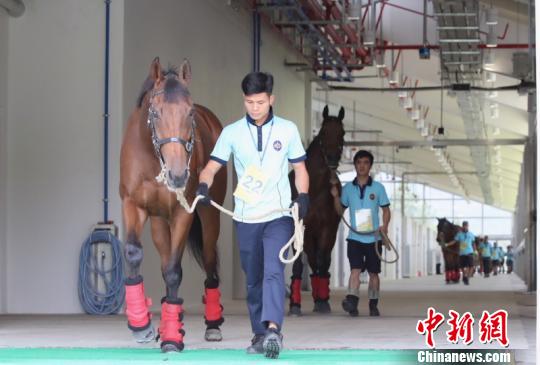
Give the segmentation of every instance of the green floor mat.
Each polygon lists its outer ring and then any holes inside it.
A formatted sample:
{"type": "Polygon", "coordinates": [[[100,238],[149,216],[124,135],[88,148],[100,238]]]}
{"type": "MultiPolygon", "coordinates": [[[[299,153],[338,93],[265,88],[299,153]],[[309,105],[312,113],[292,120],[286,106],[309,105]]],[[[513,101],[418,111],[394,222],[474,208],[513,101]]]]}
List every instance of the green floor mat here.
{"type": "Polygon", "coordinates": [[[113,348],[9,348],[0,350],[0,364],[75,364],[79,365],[94,364],[112,364],[116,365],[129,364],[137,365],[150,364],[206,364],[235,365],[264,363],[324,365],[357,364],[416,364],[417,351],[377,350],[284,350],[277,360],[267,359],[262,355],[248,355],[242,350],[186,350],[180,353],[163,354],[157,349],[113,348]]]}

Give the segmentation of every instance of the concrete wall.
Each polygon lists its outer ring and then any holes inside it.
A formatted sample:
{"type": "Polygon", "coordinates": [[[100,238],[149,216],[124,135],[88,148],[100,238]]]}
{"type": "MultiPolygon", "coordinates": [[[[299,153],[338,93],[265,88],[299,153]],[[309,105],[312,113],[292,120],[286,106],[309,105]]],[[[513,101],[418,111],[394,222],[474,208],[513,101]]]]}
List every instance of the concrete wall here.
{"type": "MultiPolygon", "coordinates": [[[[190,1],[161,0],[157,1],[131,0],[125,4],[124,97],[124,121],[129,116],[135,104],[136,97],[147,74],[153,58],[158,55],[164,68],[169,64],[179,65],[185,57],[191,61],[193,78],[190,90],[195,102],[209,107],[225,125],[242,117],[244,113],[240,83],[245,74],[251,71],[251,13],[242,9],[233,9],[223,1],[190,1]]],[[[283,66],[288,50],[280,39],[263,28],[261,55],[261,70],[273,73],[275,80],[274,92],[276,96],[275,113],[297,122],[300,132],[304,130],[304,78],[283,66]]],[[[244,282],[236,252],[231,219],[222,215],[219,241],[222,293],[226,298],[243,296],[244,282]]],[[[145,250],[142,268],[147,292],[159,304],[157,299],[164,295],[164,284],[161,276],[159,258],[151,242],[149,231],[147,226],[142,242],[145,250]]],[[[187,304],[200,302],[200,296],[203,292],[204,275],[186,252],[183,262],[184,278],[179,292],[187,304]]],[[[229,164],[229,185],[226,206],[231,209],[232,168],[229,164]]]]}
{"type": "MultiPolygon", "coordinates": [[[[82,311],[77,296],[78,255],[82,243],[95,222],[102,219],[103,101],[104,42],[105,6],[102,1],[51,0],[47,1],[27,0],[23,17],[9,19],[7,57],[8,61],[7,98],[7,174],[2,174],[1,181],[7,184],[7,279],[7,290],[1,292],[7,296],[7,313],[69,313],[82,311]]],[[[117,161],[121,129],[121,89],[123,0],[115,0],[112,5],[111,102],[111,161],[117,161]]],[[[113,192],[110,197],[110,218],[120,223],[119,198],[113,192]]],[[[5,48],[4,19],[0,23],[0,77],[6,73],[2,62],[5,48]]],[[[111,188],[118,185],[118,166],[114,163],[110,169],[111,188]]]]}
{"type": "Polygon", "coordinates": [[[7,168],[7,77],[8,73],[7,69],[8,39],[8,17],[5,12],[0,9],[0,313],[5,313],[7,305],[7,295],[6,291],[7,281],[7,261],[6,257],[7,251],[6,230],[7,208],[6,182],[7,168]]]}

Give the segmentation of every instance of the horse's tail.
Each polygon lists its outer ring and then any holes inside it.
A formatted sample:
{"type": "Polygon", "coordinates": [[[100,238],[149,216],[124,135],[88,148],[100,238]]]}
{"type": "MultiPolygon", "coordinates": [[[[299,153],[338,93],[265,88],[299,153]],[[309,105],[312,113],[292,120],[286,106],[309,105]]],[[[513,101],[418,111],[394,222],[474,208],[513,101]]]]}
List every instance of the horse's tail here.
{"type": "Polygon", "coordinates": [[[203,256],[203,248],[202,225],[201,220],[197,212],[198,211],[193,211],[194,217],[189,233],[188,238],[188,244],[189,250],[193,256],[200,267],[204,269],[203,256]]]}

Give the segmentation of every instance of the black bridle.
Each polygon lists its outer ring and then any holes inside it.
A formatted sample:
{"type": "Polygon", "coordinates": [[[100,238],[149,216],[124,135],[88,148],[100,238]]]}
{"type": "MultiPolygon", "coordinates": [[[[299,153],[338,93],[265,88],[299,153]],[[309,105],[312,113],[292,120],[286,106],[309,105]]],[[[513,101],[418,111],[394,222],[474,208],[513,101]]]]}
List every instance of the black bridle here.
{"type": "Polygon", "coordinates": [[[164,144],[171,143],[178,143],[183,145],[188,155],[186,168],[189,175],[189,168],[194,146],[195,138],[195,129],[196,125],[193,113],[190,111],[191,125],[190,139],[188,140],[178,137],[158,138],[155,125],[157,121],[161,119],[160,115],[153,105],[153,98],[158,95],[163,94],[164,89],[156,91],[152,91],[148,113],[148,117],[147,124],[151,131],[153,145],[156,156],[159,160],[162,169],[166,168],[165,162],[161,153],[161,148],[164,144]]]}
{"type": "MultiPolygon", "coordinates": [[[[338,165],[334,166],[331,166],[328,160],[326,149],[323,143],[323,135],[321,132],[318,137],[319,139],[319,146],[320,146],[324,161],[328,168],[332,171],[336,171],[338,167],[339,163],[339,161],[338,160],[338,165]]],[[[337,147],[339,148],[340,152],[340,158],[343,150],[343,144],[337,147]]]]}

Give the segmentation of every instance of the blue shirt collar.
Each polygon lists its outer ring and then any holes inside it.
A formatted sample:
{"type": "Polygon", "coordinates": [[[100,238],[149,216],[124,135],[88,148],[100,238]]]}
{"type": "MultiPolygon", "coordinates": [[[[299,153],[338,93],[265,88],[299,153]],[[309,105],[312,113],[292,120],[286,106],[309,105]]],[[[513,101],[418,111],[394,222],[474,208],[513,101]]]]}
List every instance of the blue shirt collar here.
{"type": "MultiPolygon", "coordinates": [[[[373,181],[372,177],[370,175],[369,177],[366,185],[363,186],[371,186],[373,181]]],[[[354,184],[352,185],[356,185],[359,186],[359,184],[357,180],[357,177],[355,177],[352,183],[354,184]]]]}
{"type": "MultiPolygon", "coordinates": [[[[265,121],[261,126],[261,127],[270,122],[273,118],[273,109],[274,108],[270,107],[269,113],[266,120],[265,121]]],[[[255,120],[249,116],[250,115],[246,113],[246,118],[247,122],[257,127],[258,127],[255,120]]]]}

